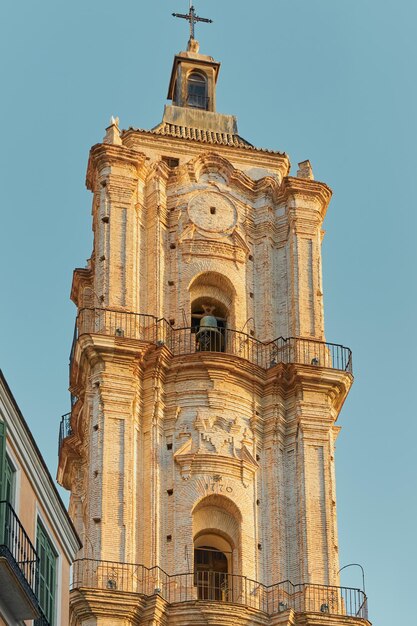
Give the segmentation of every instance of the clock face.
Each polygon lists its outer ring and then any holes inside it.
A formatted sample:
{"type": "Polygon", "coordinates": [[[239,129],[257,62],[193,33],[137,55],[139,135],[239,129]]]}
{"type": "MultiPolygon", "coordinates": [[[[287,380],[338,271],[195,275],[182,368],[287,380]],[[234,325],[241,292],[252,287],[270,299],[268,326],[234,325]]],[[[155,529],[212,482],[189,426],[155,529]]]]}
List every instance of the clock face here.
{"type": "Polygon", "coordinates": [[[220,193],[211,191],[205,191],[194,196],[189,203],[188,208],[188,216],[198,229],[208,233],[227,234],[236,226],[237,216],[236,208],[232,201],[220,193]]]}

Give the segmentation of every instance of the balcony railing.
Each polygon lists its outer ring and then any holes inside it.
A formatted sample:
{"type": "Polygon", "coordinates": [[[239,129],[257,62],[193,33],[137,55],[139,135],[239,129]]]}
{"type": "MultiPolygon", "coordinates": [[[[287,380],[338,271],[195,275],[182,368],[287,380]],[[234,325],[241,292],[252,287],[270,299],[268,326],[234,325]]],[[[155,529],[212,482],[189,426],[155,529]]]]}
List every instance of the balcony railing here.
{"type": "Polygon", "coordinates": [[[6,501],[0,501],[0,547],[3,553],[6,553],[13,562],[15,569],[17,568],[21,577],[23,577],[25,583],[30,589],[35,595],[36,591],[37,580],[39,565],[39,558],[35,549],[10,503],[6,501]]]}
{"type": "MultiPolygon", "coordinates": [[[[0,555],[6,558],[14,574],[19,580],[26,596],[29,596],[35,615],[26,615],[27,618],[36,616],[34,623],[35,626],[50,626],[50,622],[45,616],[39,604],[38,596],[39,588],[39,557],[33,545],[19,519],[10,503],[6,501],[0,501],[0,555]]],[[[17,595],[10,594],[9,601],[13,603],[18,602],[18,611],[22,618],[22,608],[19,600],[16,600],[17,595]]]]}
{"type": "Polygon", "coordinates": [[[280,337],[269,342],[262,342],[247,334],[236,330],[221,328],[183,328],[175,329],[164,319],[157,319],[155,316],[103,309],[84,309],[80,310],[77,317],[73,343],[70,359],[74,358],[75,348],[78,337],[84,334],[93,334],[113,336],[120,338],[140,340],[158,345],[166,345],[173,355],[177,356],[205,352],[221,352],[242,358],[264,369],[268,369],[279,363],[288,364],[297,364],[329,368],[352,373],[352,354],[350,349],[342,345],[295,337],[286,338],[280,337]]]}
{"type": "Polygon", "coordinates": [[[216,572],[193,572],[169,576],[160,568],[156,567],[149,569],[141,565],[83,559],[74,562],[71,589],[90,588],[104,590],[111,592],[128,592],[148,596],[159,594],[169,603],[188,602],[225,602],[254,608],[273,616],[290,608],[297,612],[314,612],[368,619],[366,594],[359,589],[311,584],[303,584],[295,585],[288,581],[267,586],[243,576],[216,572]]]}
{"type": "Polygon", "coordinates": [[[63,415],[61,419],[59,431],[59,440],[58,453],[60,450],[64,439],[72,434],[72,430],[70,421],[71,417],[71,413],[66,413],[68,414],[63,415]]]}

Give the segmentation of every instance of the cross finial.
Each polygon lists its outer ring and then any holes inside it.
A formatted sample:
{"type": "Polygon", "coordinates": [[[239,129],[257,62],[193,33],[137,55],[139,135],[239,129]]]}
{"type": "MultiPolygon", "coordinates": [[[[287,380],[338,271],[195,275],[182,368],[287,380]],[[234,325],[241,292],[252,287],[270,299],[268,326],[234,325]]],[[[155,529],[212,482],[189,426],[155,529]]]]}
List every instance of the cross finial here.
{"type": "Polygon", "coordinates": [[[179,18],[186,19],[190,24],[190,39],[193,40],[195,39],[195,24],[198,22],[212,23],[213,21],[210,19],[200,17],[196,15],[195,9],[190,0],[189,14],[185,14],[173,13],[172,15],[179,18]]]}

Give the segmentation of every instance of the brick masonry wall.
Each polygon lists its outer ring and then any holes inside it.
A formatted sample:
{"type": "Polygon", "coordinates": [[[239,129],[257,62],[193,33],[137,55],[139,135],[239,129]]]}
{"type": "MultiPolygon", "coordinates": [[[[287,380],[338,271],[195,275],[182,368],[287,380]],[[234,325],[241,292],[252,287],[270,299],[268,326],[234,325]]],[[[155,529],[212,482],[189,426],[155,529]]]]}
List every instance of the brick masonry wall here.
{"type": "MultiPolygon", "coordinates": [[[[277,366],[267,373],[229,355],[199,354],[172,359],[165,347],[154,350],[112,337],[97,337],[80,352],[76,387],[83,406],[79,419],[77,455],[68,465],[73,492],[70,511],[84,538],[84,557],[158,565],[171,574],[193,570],[193,545],[196,537],[216,534],[230,546],[232,572],[270,584],[283,580],[336,584],[338,564],[334,466],[334,421],[351,383],[348,374],[321,370],[319,378],[309,367],[277,366]]],[[[94,195],[93,206],[94,249],[90,266],[92,279],[76,297],[80,307],[93,300],[95,306],[164,317],[178,327],[191,324],[191,302],[206,297],[227,309],[227,327],[250,333],[266,342],[282,335],[324,339],[321,273],[321,222],[331,195],[325,186],[311,180],[282,178],[282,157],[278,167],[267,154],[264,158],[265,179],[250,179],[253,154],[229,149],[215,153],[182,146],[179,167],[171,171],[160,158],[178,150],[178,143],[137,138],[134,146],[102,146],[94,149],[89,174],[94,195]]],[[[258,171],[263,157],[256,155],[258,171]]]]}

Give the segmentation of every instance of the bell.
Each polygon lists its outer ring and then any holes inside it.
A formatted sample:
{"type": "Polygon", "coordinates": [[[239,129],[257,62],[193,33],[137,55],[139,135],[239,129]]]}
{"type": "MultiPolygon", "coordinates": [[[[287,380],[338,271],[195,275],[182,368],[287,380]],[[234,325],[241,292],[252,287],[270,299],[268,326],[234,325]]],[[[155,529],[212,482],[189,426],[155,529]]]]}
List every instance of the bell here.
{"type": "Polygon", "coordinates": [[[197,349],[200,351],[214,351],[218,352],[223,350],[223,337],[218,327],[218,323],[216,318],[213,314],[214,307],[203,306],[204,314],[200,321],[199,329],[196,335],[197,343],[197,349]]]}
{"type": "Polygon", "coordinates": [[[205,327],[213,328],[217,328],[218,327],[218,323],[216,318],[211,314],[205,314],[201,319],[199,324],[200,328],[205,327]]]}

